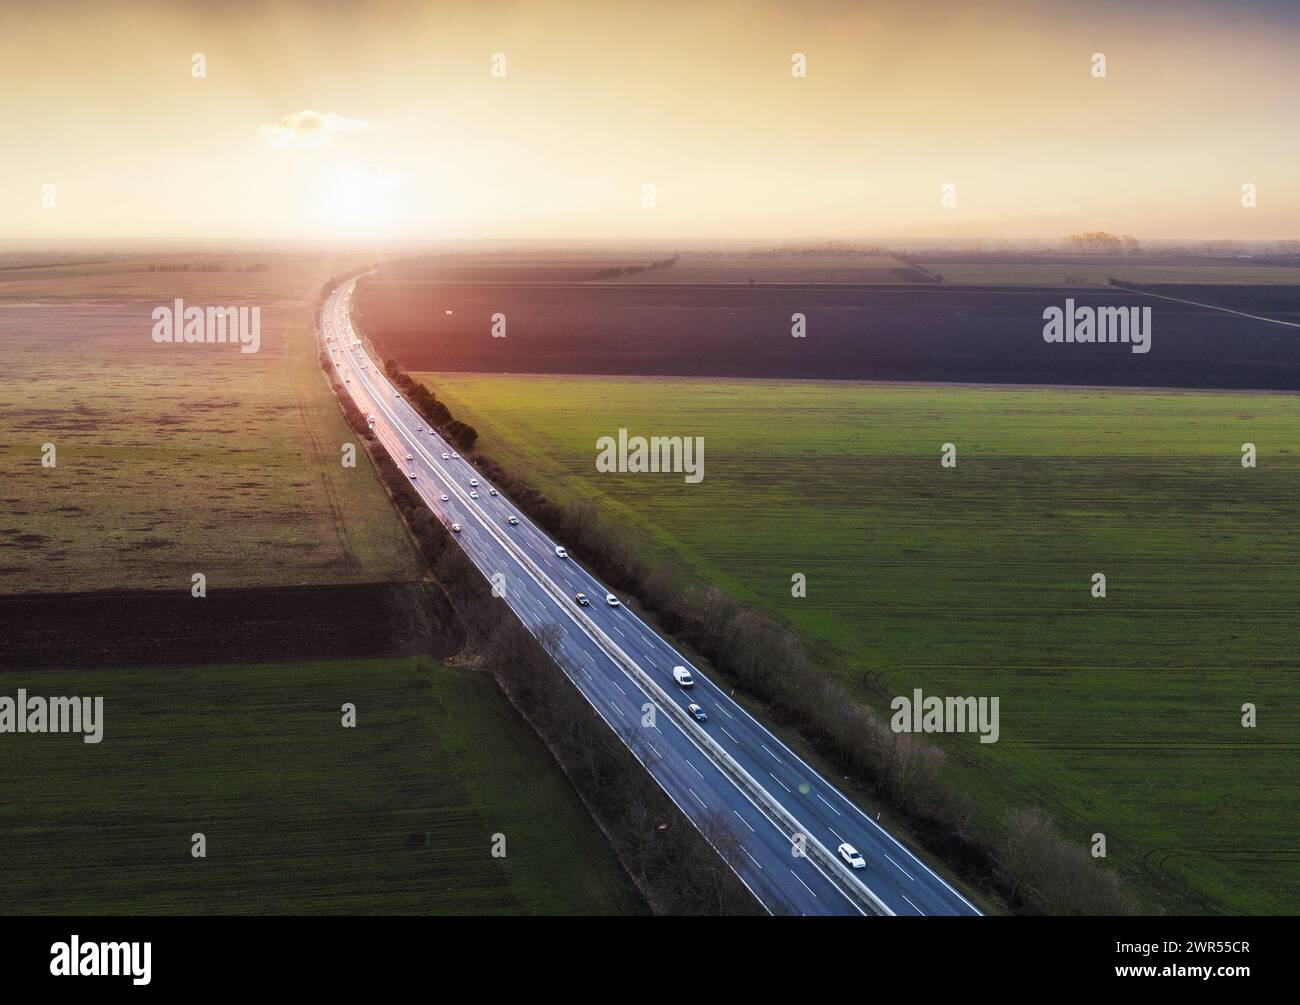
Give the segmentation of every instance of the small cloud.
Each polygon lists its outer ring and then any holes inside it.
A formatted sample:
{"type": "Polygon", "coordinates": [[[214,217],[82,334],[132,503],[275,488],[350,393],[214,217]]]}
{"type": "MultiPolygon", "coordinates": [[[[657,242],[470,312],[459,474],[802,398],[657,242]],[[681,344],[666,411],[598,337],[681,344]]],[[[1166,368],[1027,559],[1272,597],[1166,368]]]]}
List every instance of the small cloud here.
{"type": "Polygon", "coordinates": [[[259,131],[273,148],[280,149],[314,149],[329,144],[331,134],[367,128],[371,123],[358,117],[342,116],[332,112],[322,112],[314,110],[304,110],[286,115],[278,124],[259,126],[259,131]]]}

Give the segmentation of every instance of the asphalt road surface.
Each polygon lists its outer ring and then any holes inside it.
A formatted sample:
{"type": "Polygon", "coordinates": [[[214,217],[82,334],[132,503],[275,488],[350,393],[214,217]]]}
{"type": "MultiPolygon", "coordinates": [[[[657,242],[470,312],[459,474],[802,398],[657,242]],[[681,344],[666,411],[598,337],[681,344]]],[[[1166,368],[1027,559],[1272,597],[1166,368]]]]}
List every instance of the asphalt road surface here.
{"type": "Polygon", "coordinates": [[[980,911],[757,722],[627,607],[606,604],[607,589],[573,559],[559,556],[554,542],[502,495],[492,496],[490,483],[405,402],[356,339],[347,314],[356,279],[345,282],[326,300],[321,335],[344,388],[364,415],[373,416],[376,435],[432,511],[449,528],[481,573],[497,583],[506,603],[534,635],[553,624],[561,631],[554,656],[592,706],[624,741],[670,797],[705,835],[728,834],[723,847],[738,847],[728,863],[770,913],[816,915],[978,915],[980,911]],[[852,869],[837,852],[846,841],[860,852],[866,866],[852,869]],[[677,686],[672,670],[686,666],[696,681],[691,689],[677,686]],[[686,710],[693,702],[709,716],[699,723],[686,710]],[[591,606],[580,606],[574,598],[582,592],[591,606]]]}

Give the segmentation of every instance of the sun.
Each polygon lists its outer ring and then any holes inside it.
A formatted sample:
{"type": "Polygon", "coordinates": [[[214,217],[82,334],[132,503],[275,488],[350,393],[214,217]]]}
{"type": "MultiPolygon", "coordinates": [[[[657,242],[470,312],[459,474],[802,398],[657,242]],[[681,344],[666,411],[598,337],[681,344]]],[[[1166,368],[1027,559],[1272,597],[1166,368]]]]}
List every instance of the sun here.
{"type": "Polygon", "coordinates": [[[330,170],[324,187],[327,212],[333,223],[352,230],[361,229],[365,230],[382,228],[391,222],[397,190],[397,178],[392,172],[374,165],[340,164],[330,170]]]}

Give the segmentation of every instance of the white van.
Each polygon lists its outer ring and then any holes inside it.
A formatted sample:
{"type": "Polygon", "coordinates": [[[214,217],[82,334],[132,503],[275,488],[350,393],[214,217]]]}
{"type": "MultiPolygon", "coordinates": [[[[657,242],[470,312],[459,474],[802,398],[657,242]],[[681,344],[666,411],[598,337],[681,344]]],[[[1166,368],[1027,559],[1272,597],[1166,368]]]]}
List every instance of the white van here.
{"type": "Polygon", "coordinates": [[[684,688],[689,688],[694,686],[694,681],[688,669],[682,666],[677,666],[673,668],[673,676],[677,684],[684,688]]]}

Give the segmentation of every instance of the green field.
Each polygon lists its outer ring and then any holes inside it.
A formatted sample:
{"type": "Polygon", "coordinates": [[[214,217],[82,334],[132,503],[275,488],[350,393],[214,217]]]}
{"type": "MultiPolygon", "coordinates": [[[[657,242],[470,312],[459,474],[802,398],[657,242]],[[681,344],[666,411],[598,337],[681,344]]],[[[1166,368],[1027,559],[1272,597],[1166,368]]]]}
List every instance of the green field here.
{"type": "Polygon", "coordinates": [[[1300,906],[1300,857],[1295,846],[1300,690],[1296,667],[1300,597],[1300,416],[1294,396],[774,382],[448,375],[426,378],[457,416],[480,429],[480,449],[558,498],[594,499],[651,557],[668,561],[784,619],[805,638],[819,661],[879,707],[919,686],[928,694],[1000,696],[1001,741],[982,746],[969,736],[942,738],[953,779],[993,822],[1007,806],[1042,805],[1081,847],[1096,832],[1106,833],[1109,857],[1151,908],[1173,912],[1295,912],[1300,906]],[[706,479],[690,486],[679,475],[597,474],[595,440],[624,426],[633,435],[703,435],[706,479]],[[1260,450],[1257,470],[1241,467],[1241,445],[1250,440],[1260,450]],[[939,466],[944,442],[958,446],[957,468],[939,466]],[[790,597],[791,575],[808,576],[807,598],[790,597]],[[1089,595],[1094,572],[1108,576],[1107,598],[1089,595]],[[1242,728],[1241,705],[1257,705],[1259,726],[1242,728]]]}
{"type": "Polygon", "coordinates": [[[0,694],[103,695],[105,739],[97,746],[68,735],[0,735],[0,914],[211,913],[617,914],[644,912],[643,903],[619,867],[606,841],[545,749],[486,676],[417,660],[0,675],[0,694]],[[209,854],[201,861],[190,855],[192,833],[205,833],[209,854]],[[358,706],[358,728],[341,728],[342,703],[358,706]],[[491,857],[491,841],[497,832],[506,836],[506,857],[491,857]]]}

